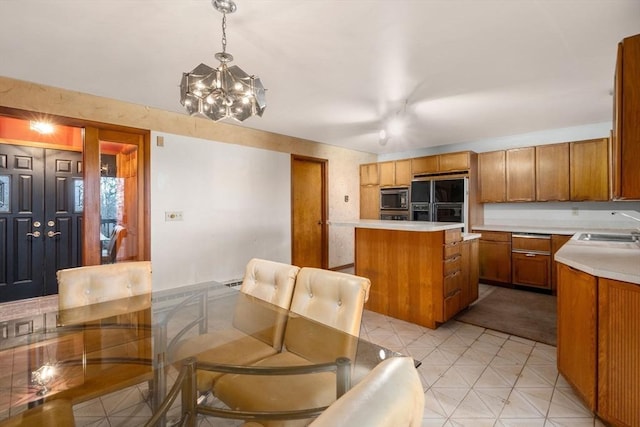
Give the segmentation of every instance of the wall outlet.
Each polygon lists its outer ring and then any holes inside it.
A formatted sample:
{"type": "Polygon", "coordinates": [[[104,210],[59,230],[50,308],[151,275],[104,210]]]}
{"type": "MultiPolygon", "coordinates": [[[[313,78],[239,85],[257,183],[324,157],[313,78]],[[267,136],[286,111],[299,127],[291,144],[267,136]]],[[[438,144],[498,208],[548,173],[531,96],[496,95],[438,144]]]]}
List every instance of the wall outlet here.
{"type": "Polygon", "coordinates": [[[183,212],[181,211],[165,211],[165,221],[182,221],[183,219],[183,212]]]}

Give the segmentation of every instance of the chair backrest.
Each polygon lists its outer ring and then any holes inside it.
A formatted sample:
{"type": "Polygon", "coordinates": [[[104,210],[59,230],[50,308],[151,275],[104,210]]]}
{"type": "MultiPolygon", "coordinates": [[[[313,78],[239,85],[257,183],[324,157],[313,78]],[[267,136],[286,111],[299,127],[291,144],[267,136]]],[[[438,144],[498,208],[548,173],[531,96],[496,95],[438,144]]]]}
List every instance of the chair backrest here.
{"type": "Polygon", "coordinates": [[[59,309],[65,309],[99,303],[101,302],[145,294],[150,294],[152,290],[151,265],[150,261],[135,261],[112,264],[79,267],[61,270],[57,271],[58,291],[58,301],[59,309]]]}
{"type": "Polygon", "coordinates": [[[247,263],[243,280],[240,291],[286,309],[290,307],[297,274],[300,268],[296,266],[262,259],[254,258],[247,263]]]}
{"type": "Polygon", "coordinates": [[[305,267],[300,270],[297,277],[290,312],[300,315],[300,319],[292,315],[287,321],[284,340],[287,350],[314,362],[334,360],[338,357],[355,357],[362,316],[370,285],[369,279],[349,274],[314,268],[305,267]],[[328,326],[325,330],[311,326],[308,319],[328,326]],[[336,329],[345,333],[336,333],[336,329]]]}
{"type": "Polygon", "coordinates": [[[350,426],[387,427],[418,427],[422,425],[424,406],[424,391],[418,374],[411,357],[393,357],[378,364],[363,380],[332,404],[317,418],[311,423],[309,427],[345,427],[350,426]]]}
{"type": "MultiPolygon", "coordinates": [[[[240,290],[241,292],[287,310],[290,306],[297,274],[300,268],[292,265],[261,259],[254,258],[249,261],[245,269],[245,275],[240,290]]],[[[243,299],[239,299],[235,308],[233,322],[234,327],[272,346],[278,350],[282,347],[283,338],[286,321],[286,311],[276,312],[269,308],[250,303],[246,304],[243,299]]]]}
{"type": "Polygon", "coordinates": [[[107,263],[114,263],[116,260],[118,250],[126,229],[120,225],[116,225],[114,228],[109,240],[107,248],[107,257],[103,260],[107,263]]]}
{"type": "Polygon", "coordinates": [[[361,322],[364,305],[368,298],[371,283],[369,279],[349,274],[334,271],[315,268],[305,267],[300,270],[296,279],[296,284],[292,301],[290,311],[341,330],[355,336],[359,336],[361,322]]]}

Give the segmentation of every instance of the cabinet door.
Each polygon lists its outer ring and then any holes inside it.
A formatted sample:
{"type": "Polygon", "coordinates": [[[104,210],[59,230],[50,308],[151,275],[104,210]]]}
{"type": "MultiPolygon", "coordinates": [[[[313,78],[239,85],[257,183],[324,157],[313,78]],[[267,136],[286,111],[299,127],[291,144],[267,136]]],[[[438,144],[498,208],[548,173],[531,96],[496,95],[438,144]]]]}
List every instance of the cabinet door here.
{"type": "Polygon", "coordinates": [[[441,172],[466,171],[470,169],[470,152],[459,152],[457,153],[452,153],[442,154],[438,156],[438,171],[441,172]]]}
{"type": "Polygon", "coordinates": [[[400,186],[409,186],[411,182],[412,178],[411,167],[411,159],[404,160],[399,160],[395,162],[395,185],[400,186]]]}
{"type": "Polygon", "coordinates": [[[569,143],[556,144],[540,146],[535,147],[536,167],[536,201],[567,201],[570,199],[569,182],[569,143]]]}
{"type": "Polygon", "coordinates": [[[557,323],[557,360],[558,370],[584,400],[591,411],[595,410],[596,397],[597,323],[597,281],[595,277],[562,264],[558,264],[557,323]]]}
{"type": "Polygon", "coordinates": [[[412,174],[437,173],[438,171],[438,156],[426,156],[412,159],[412,174]]]}
{"type": "Polygon", "coordinates": [[[551,288],[550,271],[550,256],[532,253],[513,253],[511,261],[512,263],[512,284],[519,285],[530,286],[547,289],[551,288]]]}
{"type": "Polygon", "coordinates": [[[378,163],[379,183],[380,187],[387,186],[392,186],[396,185],[395,182],[395,162],[390,161],[386,162],[378,163]]]}
{"type": "Polygon", "coordinates": [[[360,219],[379,219],[380,191],[379,186],[375,185],[376,186],[370,185],[372,186],[360,186],[360,219]]]}
{"type": "Polygon", "coordinates": [[[504,202],[506,197],[506,181],[505,158],[505,150],[478,154],[479,184],[479,196],[480,202],[504,202]]]}
{"type": "Polygon", "coordinates": [[[626,38],[619,44],[615,78],[614,103],[614,116],[612,162],[613,168],[613,197],[617,199],[640,199],[640,168],[637,163],[640,158],[640,122],[637,117],[640,110],[640,81],[638,77],[640,73],[640,34],[626,38]]]}
{"type": "Polygon", "coordinates": [[[608,201],[608,139],[600,139],[598,140],[593,140],[570,143],[570,186],[571,200],[576,201],[608,201]]]}
{"type": "Polygon", "coordinates": [[[506,200],[510,202],[513,201],[535,201],[535,151],[534,147],[527,147],[525,148],[511,149],[506,151],[506,200]]]}
{"type": "Polygon", "coordinates": [[[479,275],[481,279],[494,282],[507,284],[511,284],[511,246],[510,242],[497,242],[480,239],[479,246],[479,275]]]}
{"type": "Polygon", "coordinates": [[[461,252],[462,257],[461,282],[460,308],[465,308],[478,299],[479,274],[478,255],[479,239],[474,239],[465,241],[462,243],[461,252]]]}
{"type": "Polygon", "coordinates": [[[605,420],[619,426],[640,426],[640,285],[600,278],[598,283],[598,414],[605,420]]]}
{"type": "Polygon", "coordinates": [[[370,164],[364,164],[360,165],[360,185],[378,185],[379,181],[378,172],[378,163],[372,163],[370,164]]]}

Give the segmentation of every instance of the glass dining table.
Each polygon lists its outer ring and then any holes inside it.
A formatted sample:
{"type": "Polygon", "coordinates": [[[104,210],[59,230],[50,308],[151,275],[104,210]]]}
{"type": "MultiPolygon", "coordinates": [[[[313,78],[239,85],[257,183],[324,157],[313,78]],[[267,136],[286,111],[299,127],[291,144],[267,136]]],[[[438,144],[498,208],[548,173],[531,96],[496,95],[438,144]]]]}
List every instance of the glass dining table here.
{"type": "Polygon", "coordinates": [[[166,375],[172,370],[180,370],[187,360],[198,361],[198,352],[178,354],[174,349],[186,342],[207,336],[207,351],[223,350],[228,342],[216,339],[229,331],[258,338],[279,328],[294,328],[303,345],[320,349],[314,363],[334,363],[337,357],[349,360],[349,385],[354,385],[381,361],[400,354],[272,305],[241,292],[236,288],[213,282],[167,290],[65,310],[53,310],[33,316],[1,321],[0,329],[0,420],[53,399],[69,399],[74,405],[144,381],[149,384],[151,406],[155,410],[159,409],[171,385],[166,383],[176,375],[166,375]],[[250,313],[261,322],[252,329],[237,327],[239,312],[250,313]]]}

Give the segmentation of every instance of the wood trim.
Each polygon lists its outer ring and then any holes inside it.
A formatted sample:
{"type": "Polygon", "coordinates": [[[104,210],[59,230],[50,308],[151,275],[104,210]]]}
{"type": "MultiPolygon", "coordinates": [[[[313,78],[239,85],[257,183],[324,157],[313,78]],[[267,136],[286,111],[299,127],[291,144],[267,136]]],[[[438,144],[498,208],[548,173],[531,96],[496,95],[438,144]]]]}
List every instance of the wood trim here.
{"type": "Polygon", "coordinates": [[[100,173],[90,173],[90,171],[100,171],[100,156],[99,129],[88,125],[85,129],[85,147],[83,157],[84,193],[83,234],[82,252],[83,256],[82,265],[97,265],[101,263],[101,253],[100,249],[101,245],[99,236],[100,224],[100,173]]]}

